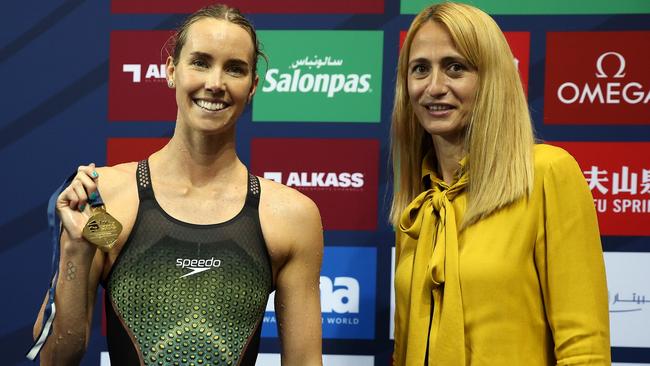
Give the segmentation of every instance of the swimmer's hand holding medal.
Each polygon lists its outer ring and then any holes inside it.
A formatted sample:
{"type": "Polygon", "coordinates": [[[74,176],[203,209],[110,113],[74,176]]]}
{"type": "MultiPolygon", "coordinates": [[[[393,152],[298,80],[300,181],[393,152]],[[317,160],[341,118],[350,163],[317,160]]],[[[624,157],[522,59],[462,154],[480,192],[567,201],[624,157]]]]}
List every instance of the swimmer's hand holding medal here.
{"type": "MultiPolygon", "coordinates": [[[[82,237],[102,251],[107,252],[111,250],[117,242],[118,237],[122,230],[122,224],[110,214],[107,211],[99,190],[90,194],[87,201],[91,212],[91,216],[86,223],[82,231],[82,237]]],[[[94,170],[90,175],[94,180],[98,177],[97,173],[94,170]]]]}
{"type": "MultiPolygon", "coordinates": [[[[59,242],[61,233],[58,219],[55,213],[55,204],[61,196],[61,192],[67,187],[69,188],[74,176],[70,176],[49,200],[48,207],[48,219],[52,237],[53,248],[52,277],[43,316],[43,325],[39,334],[26,356],[30,360],[35,360],[45,343],[51,332],[56,312],[54,296],[55,296],[59,262],[59,242]]],[[[83,238],[104,252],[110,251],[115,245],[122,230],[122,224],[107,212],[98,189],[87,198],[91,215],[81,232],[83,238]]],[[[99,176],[92,165],[91,179],[95,179],[99,176]]],[[[77,209],[83,212],[83,205],[77,209]]]]}
{"type": "Polygon", "coordinates": [[[88,201],[92,213],[84,227],[82,233],[83,238],[97,247],[104,252],[108,252],[117,242],[118,237],[122,230],[122,224],[107,212],[104,203],[98,190],[95,196],[88,201]]]}

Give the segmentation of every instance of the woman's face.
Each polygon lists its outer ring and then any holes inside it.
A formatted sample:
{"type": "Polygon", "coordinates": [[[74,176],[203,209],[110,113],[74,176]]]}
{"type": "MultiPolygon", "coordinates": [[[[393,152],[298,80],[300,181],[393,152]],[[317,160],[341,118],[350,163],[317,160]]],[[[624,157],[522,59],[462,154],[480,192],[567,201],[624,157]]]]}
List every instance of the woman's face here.
{"type": "Polygon", "coordinates": [[[416,32],[410,48],[407,83],[410,102],[415,114],[423,128],[430,134],[457,139],[463,135],[474,105],[478,84],[478,73],[457,50],[448,32],[444,26],[436,22],[428,21],[416,32]]]}
{"type": "Polygon", "coordinates": [[[175,66],[170,56],[167,61],[167,76],[175,83],[178,111],[177,122],[200,131],[218,133],[233,128],[237,119],[254,93],[257,82],[252,70],[254,48],[250,35],[241,27],[228,21],[211,18],[203,18],[192,24],[188,30],[186,41],[180,53],[179,60],[175,66]]]}

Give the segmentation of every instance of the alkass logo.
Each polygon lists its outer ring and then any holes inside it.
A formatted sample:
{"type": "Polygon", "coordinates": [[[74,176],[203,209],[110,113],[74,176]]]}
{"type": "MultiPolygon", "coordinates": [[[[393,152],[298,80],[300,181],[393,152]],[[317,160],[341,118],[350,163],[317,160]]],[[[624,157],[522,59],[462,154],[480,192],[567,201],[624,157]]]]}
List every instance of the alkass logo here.
{"type": "Polygon", "coordinates": [[[650,220],[650,164],[646,158],[650,153],[650,143],[612,142],[585,143],[571,142],[554,142],[553,144],[564,148],[570,152],[579,163],[594,199],[594,203],[598,214],[601,234],[606,235],[650,235],[650,228],[647,224],[650,220]]]}
{"type": "Polygon", "coordinates": [[[251,144],[251,170],[256,174],[298,190],[313,200],[319,208],[325,230],[374,230],[377,225],[377,203],[379,156],[379,144],[377,140],[361,139],[252,139],[251,144]]]}
{"type": "Polygon", "coordinates": [[[329,56],[320,58],[316,55],[313,58],[307,57],[292,62],[289,68],[294,71],[287,73],[281,73],[279,69],[269,69],[266,74],[265,80],[265,84],[262,89],[263,92],[274,92],[285,93],[289,92],[310,93],[324,93],[328,98],[332,98],[337,94],[342,92],[347,93],[367,93],[370,89],[371,74],[347,74],[336,73],[336,69],[328,72],[328,68],[334,68],[343,66],[343,59],[336,60],[329,56]]]}
{"type": "Polygon", "coordinates": [[[142,70],[146,65],[146,72],[144,76],[144,80],[147,82],[152,81],[161,82],[165,82],[166,76],[166,69],[165,64],[155,65],[157,64],[144,65],[140,64],[123,64],[122,69],[123,72],[132,74],[132,83],[140,83],[143,79],[142,70]]]}
{"type": "Polygon", "coordinates": [[[262,86],[258,90],[253,107],[253,121],[322,121],[345,122],[379,122],[381,90],[383,34],[379,31],[261,31],[260,37],[271,60],[270,65],[260,64],[258,70],[266,70],[262,86]],[[291,105],[291,108],[278,108],[279,105],[291,105]]]}
{"type": "Polygon", "coordinates": [[[192,271],[178,277],[180,278],[189,277],[197,274],[203,272],[207,271],[213,268],[217,268],[221,266],[221,260],[220,260],[213,257],[208,259],[197,259],[181,258],[177,258],[176,262],[176,266],[184,269],[186,268],[192,271]]]}
{"type": "Polygon", "coordinates": [[[361,189],[364,185],[364,176],[362,172],[343,172],[339,173],[331,172],[291,172],[286,175],[286,180],[282,180],[283,176],[282,172],[264,172],[264,178],[284,184],[290,187],[318,189],[361,189]]]}
{"type": "Polygon", "coordinates": [[[167,54],[162,51],[173,32],[167,31],[112,31],[110,41],[108,118],[112,121],[170,121],[176,118],[176,107],[174,91],[168,88],[166,82],[166,69],[164,64],[167,54]]]}
{"type": "Polygon", "coordinates": [[[650,40],[650,32],[552,32],[547,35],[547,55],[544,123],[588,124],[637,124],[650,123],[650,113],[647,113],[650,102],[650,72],[647,66],[650,62],[650,48],[639,46],[650,40]]]}

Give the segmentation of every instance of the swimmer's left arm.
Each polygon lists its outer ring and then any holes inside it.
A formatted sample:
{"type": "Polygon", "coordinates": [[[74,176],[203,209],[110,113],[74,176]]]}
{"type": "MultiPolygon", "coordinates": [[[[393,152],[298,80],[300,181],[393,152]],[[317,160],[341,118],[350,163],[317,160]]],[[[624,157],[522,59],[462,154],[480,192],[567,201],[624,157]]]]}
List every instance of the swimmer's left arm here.
{"type": "Polygon", "coordinates": [[[318,209],[314,203],[306,197],[301,195],[289,216],[292,222],[292,229],[290,233],[285,233],[289,250],[287,260],[277,274],[276,283],[275,309],[278,320],[278,329],[282,346],[282,366],[322,366],[322,332],[319,282],[323,251],[323,239],[321,219],[318,209]]]}

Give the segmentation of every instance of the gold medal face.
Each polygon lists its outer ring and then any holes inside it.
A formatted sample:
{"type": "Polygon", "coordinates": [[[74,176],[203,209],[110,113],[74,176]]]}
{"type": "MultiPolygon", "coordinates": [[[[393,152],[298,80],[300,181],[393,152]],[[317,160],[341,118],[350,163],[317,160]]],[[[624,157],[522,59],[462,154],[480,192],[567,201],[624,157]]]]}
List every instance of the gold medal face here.
{"type": "Polygon", "coordinates": [[[106,252],[114,246],[122,229],[122,224],[105,211],[100,209],[90,217],[83,230],[82,235],[86,240],[95,245],[101,250],[106,252]]]}

